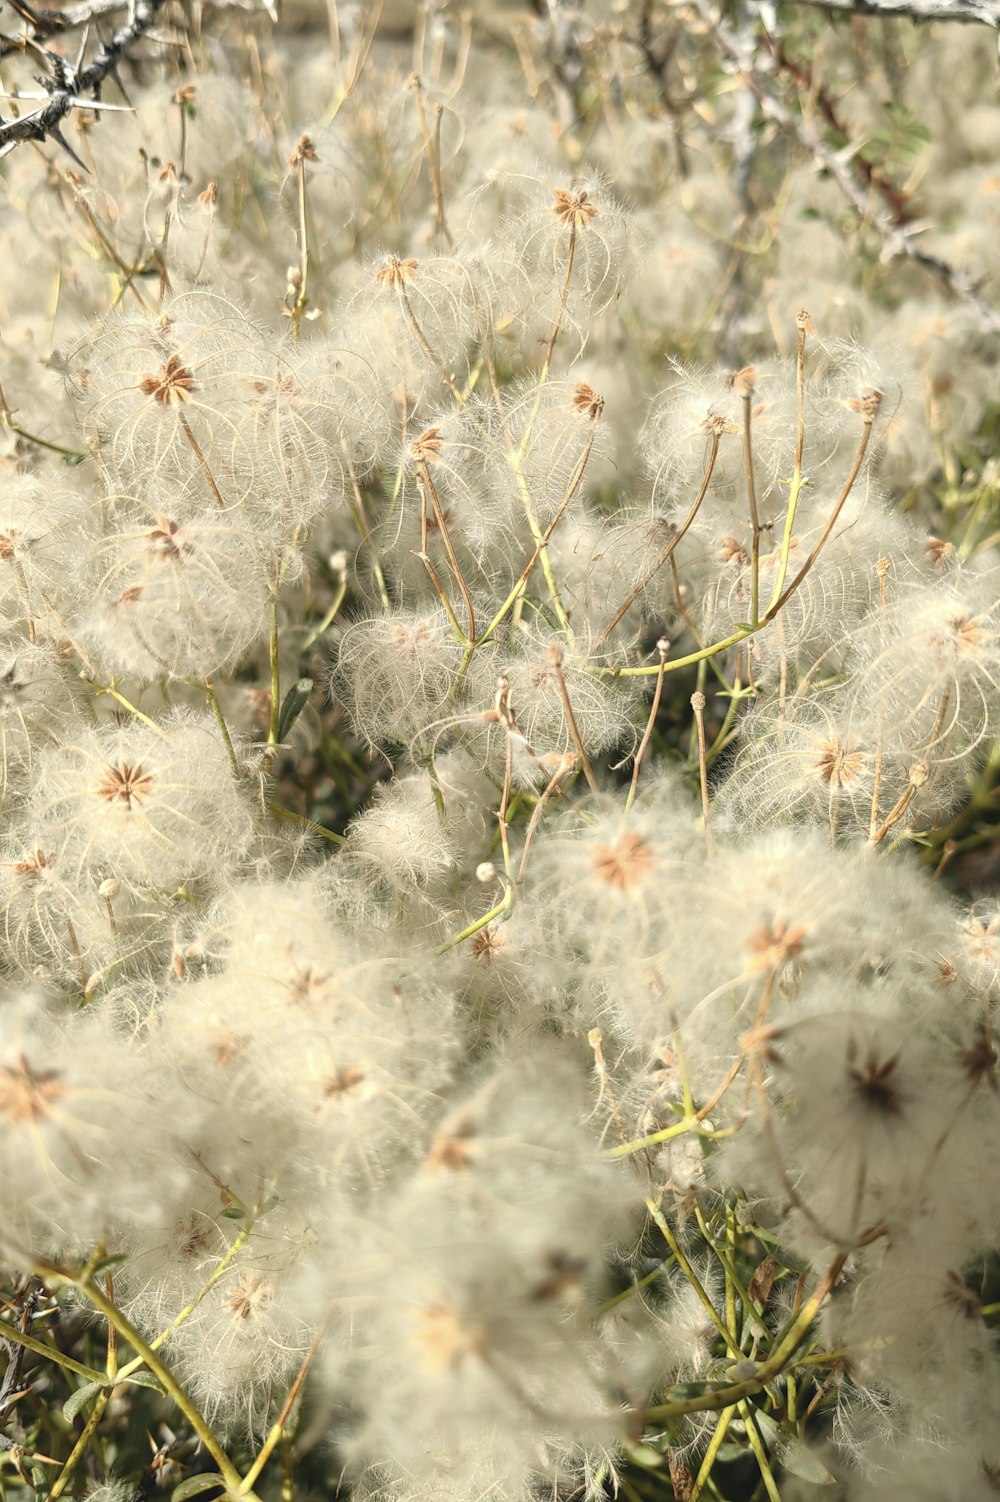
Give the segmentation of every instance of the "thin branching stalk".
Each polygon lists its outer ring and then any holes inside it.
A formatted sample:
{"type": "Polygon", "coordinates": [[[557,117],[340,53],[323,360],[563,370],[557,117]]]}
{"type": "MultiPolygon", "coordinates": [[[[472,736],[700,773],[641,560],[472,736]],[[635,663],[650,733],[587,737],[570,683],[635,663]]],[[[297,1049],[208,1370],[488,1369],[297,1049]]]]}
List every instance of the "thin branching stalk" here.
{"type": "Polygon", "coordinates": [[[279,1415],[253,1463],[240,1484],[239,1495],[245,1497],[252,1492],[253,1487],[278,1443],[284,1437],[289,1418],[303,1388],[308,1372],[325,1332],[325,1323],[317,1332],[302,1362],[279,1415]]]}
{"type": "MultiPolygon", "coordinates": [[[[119,1335],[131,1345],[183,1415],[216,1464],[228,1488],[235,1493],[241,1490],[242,1478],[195,1402],[177,1381],[168,1367],[118,1307],[105,1295],[85,1269],[78,1274],[42,1259],[38,1264],[35,1274],[45,1281],[54,1281],[77,1289],[113,1324],[119,1335]]],[[[249,1490],[242,1495],[253,1499],[256,1495],[249,1490]]]]}
{"type": "Polygon", "coordinates": [[[382,606],[388,612],[392,607],[383,571],[373,541],[363,495],[356,468],[351,457],[347,454],[346,462],[353,498],[352,510],[359,533],[366,545],[370,559],[370,563],[382,606]]]}
{"type": "Polygon", "coordinates": [[[533,810],[526,829],[520,864],[516,878],[516,885],[524,884],[531,844],[541,818],[545,804],[549,797],[556,789],[558,784],[576,769],[576,758],[569,753],[560,758],[533,810]]]}
{"type": "Polygon", "coordinates": [[[242,773],[217,692],[212,681],[208,680],[203,687],[229,758],[234,777],[238,781],[242,779],[242,773]]]}
{"type": "Polygon", "coordinates": [[[467,400],[431,346],[417,318],[406,284],[406,278],[401,276],[394,283],[405,319],[419,345],[458,404],[463,406],[467,400]]]}
{"type": "Polygon", "coordinates": [[[290,312],[294,338],[299,339],[301,318],[308,304],[309,250],[306,162],[319,159],[312,141],[308,134],[302,134],[290,159],[289,166],[295,172],[298,222],[297,231],[299,263],[292,287],[294,298],[290,312]]]}
{"type": "Polygon", "coordinates": [[[427,509],[428,491],[421,483],[418,487],[420,498],[420,512],[421,544],[418,556],[423,563],[438,598],[458,639],[468,646],[472,645],[464,634],[445,590],[431,560],[428,549],[428,513],[427,509]]]}
{"type": "MultiPolygon", "coordinates": [[[[709,454],[701,484],[694,500],[682,524],[662,550],[653,566],[632,589],[614,616],[604,627],[594,646],[595,652],[599,650],[610,633],[620,621],[666,562],[670,561],[673,567],[673,555],[695,519],[707,494],[717,459],[722,433],[721,424],[713,424],[710,436],[709,454]]],[[[680,594],[678,586],[678,605],[681,609],[680,594]]],[[[677,581],[676,570],[674,566],[675,585],[677,581]]]]}
{"type": "Polygon", "coordinates": [[[177,414],[179,424],[194,454],[217,507],[225,511],[225,503],[222,496],[206,457],[183,411],[178,409],[177,414]]]}
{"type": "Polygon", "coordinates": [[[871,390],[859,403],[863,418],[862,434],[850,470],[821,534],[804,563],[789,585],[780,593],[784,573],[779,573],[771,601],[760,623],[765,624],[771,620],[797,590],[807,576],[829,537],[860,473],[871,436],[874,420],[882,400],[882,394],[871,390]]]}
{"type": "MultiPolygon", "coordinates": [[[[473,601],[452,541],[445,514],[440,502],[427,459],[419,458],[417,462],[418,483],[423,491],[430,495],[436,523],[455,579],[462,597],[468,617],[468,634],[465,639],[471,647],[476,644],[476,621],[473,601]]],[[[426,498],[425,494],[422,509],[422,550],[426,555],[426,498]]]]}
{"type": "Polygon", "coordinates": [[[645,1202],[648,1212],[670,1249],[672,1255],[724,1343],[731,1357],[738,1359],[742,1354],[735,1336],[720,1315],[693,1266],[681,1247],[659,1203],[648,1196],[645,1202]]]}
{"type": "Polygon", "coordinates": [[[751,587],[750,622],[755,629],[759,623],[759,587],[761,526],[757,504],[752,437],[752,407],[755,373],[752,367],[747,367],[734,376],[733,384],[741,399],[743,418],[742,425],[743,459],[751,533],[751,587]]]}
{"type": "Polygon", "coordinates": [[[582,740],[573,710],[563,669],[563,654],[561,646],[553,645],[548,650],[548,659],[555,674],[566,721],[576,752],[577,760],[584,773],[585,778],[592,793],[597,793],[598,789],[592,768],[582,740]]]}
{"type": "Polygon", "coordinates": [[[645,729],[634,759],[631,781],[625,807],[627,813],[635,799],[643,759],[651,739],[660,703],[664,679],[664,671],[669,651],[670,643],[667,638],[661,637],[656,644],[656,649],[659,660],[660,671],[658,672],[651,706],[645,729]]]}
{"type": "Polygon", "coordinates": [[[269,609],[269,636],[270,700],[267,745],[273,747],[278,744],[281,703],[280,680],[279,605],[279,592],[276,584],[270,588],[269,609]]]}
{"type": "MultiPolygon", "coordinates": [[[[548,564],[547,579],[552,570],[548,562],[547,545],[578,489],[591,454],[596,434],[596,421],[600,414],[599,409],[592,420],[586,443],[552,518],[543,533],[537,525],[532,508],[529,519],[534,535],[537,529],[536,547],[502,605],[479,638],[480,644],[489,639],[506,617],[518,599],[522,596],[536,564],[541,560],[544,572],[548,564]]],[[[554,605],[567,628],[569,623],[553,576],[551,591],[554,605]]]]}
{"type": "Polygon", "coordinates": [[[418,74],[413,73],[407,82],[415,98],[418,119],[431,181],[435,212],[434,231],[450,246],[453,240],[447,224],[441,169],[441,128],[443,107],[439,102],[434,105],[435,123],[433,135],[427,117],[423,94],[423,84],[418,74]]]}
{"type": "Polygon", "coordinates": [[[697,732],[699,778],[703,819],[706,836],[710,840],[709,809],[709,791],[708,786],[705,723],[705,711],[706,701],[704,693],[697,691],[691,697],[691,705],[695,720],[697,732]]]}

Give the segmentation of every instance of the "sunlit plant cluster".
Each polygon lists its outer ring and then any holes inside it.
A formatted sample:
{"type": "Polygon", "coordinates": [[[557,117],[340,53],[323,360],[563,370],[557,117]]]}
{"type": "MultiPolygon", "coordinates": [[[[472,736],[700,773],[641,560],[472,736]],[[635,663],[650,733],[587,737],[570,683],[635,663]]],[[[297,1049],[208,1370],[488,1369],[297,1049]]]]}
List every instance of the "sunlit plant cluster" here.
{"type": "MultiPolygon", "coordinates": [[[[898,100],[887,124],[860,89],[841,123],[868,146],[862,183],[904,225],[923,161],[942,255],[971,258],[979,279],[966,301],[917,260],[886,267],[767,109],[746,125],[754,96],[699,3],[598,6],[504,33],[428,4],[404,45],[362,6],[313,20],[305,36],[247,12],[168,17],[174,37],[142,37],[130,108],[74,107],[46,145],[18,142],[0,167],[0,604],[1,938],[4,981],[0,1038],[0,1476],[12,1494],[102,1502],[351,1495],[364,1502],[704,1499],[989,1499],[1000,1489],[998,1077],[993,1012],[1000,995],[1000,900],[953,880],[991,798],[1000,726],[1000,564],[990,532],[996,477],[982,450],[994,356],[981,319],[997,249],[943,207],[984,176],[986,121],[936,139],[898,100]]],[[[983,39],[890,34],[883,65],[920,87],[958,59],[974,80],[983,39]]],[[[788,35],[790,79],[808,42],[834,88],[856,65],[850,31],[814,14],[788,35]]],[[[35,61],[4,41],[4,86],[26,112],[35,61]]]]}

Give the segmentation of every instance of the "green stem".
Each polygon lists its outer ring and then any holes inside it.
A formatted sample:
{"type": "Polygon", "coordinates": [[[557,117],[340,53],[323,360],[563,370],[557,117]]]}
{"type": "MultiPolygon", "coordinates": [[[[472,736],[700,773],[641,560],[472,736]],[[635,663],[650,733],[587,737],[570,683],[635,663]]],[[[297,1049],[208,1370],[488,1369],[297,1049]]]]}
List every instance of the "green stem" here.
{"type": "Polygon", "coordinates": [[[743,455],[751,528],[751,597],[750,620],[755,628],[759,623],[759,582],[760,560],[760,536],[761,530],[756,498],[751,432],[752,388],[744,392],[742,399],[743,411],[743,455]]]}
{"type": "Polygon", "coordinates": [[[696,1117],[686,1118],[674,1125],[642,1138],[627,1142],[606,1150],[604,1156],[610,1160],[616,1160],[691,1132],[706,1140],[715,1140],[732,1134],[733,1129],[724,1129],[718,1132],[701,1127],[696,1117]]]}
{"type": "Polygon", "coordinates": [[[320,623],[309,634],[302,643],[302,652],[311,648],[330,626],[338,614],[346,595],[347,587],[346,573],[340,579],[333,601],[320,623]]]}
{"type": "Polygon", "coordinates": [[[698,1502],[707,1483],[713,1467],[724,1442],[733,1417],[737,1410],[735,1405],[722,1410],[690,1494],[689,1502],[698,1502]]]}
{"type": "Polygon", "coordinates": [[[759,1365],[755,1376],[744,1381],[711,1390],[691,1398],[678,1399],[645,1410],[644,1417],[655,1419],[669,1419],[690,1413],[727,1407],[759,1392],[787,1365],[806,1336],[822,1305],[840,1275],[847,1253],[841,1253],[833,1262],[810,1297],[805,1302],[765,1362],[759,1365]]]}
{"type": "Polygon", "coordinates": [[[50,1360],[81,1376],[89,1382],[102,1383],[105,1379],[106,1373],[88,1367],[65,1354],[53,1345],[40,1340],[6,1321],[0,1321],[0,1337],[20,1345],[45,1359],[50,1360]]]}
{"type": "Polygon", "coordinates": [[[767,1453],[756,1424],[751,1406],[744,1400],[738,1406],[740,1414],[744,1422],[747,1434],[757,1462],[767,1495],[771,1502],[781,1502],[780,1493],[768,1460],[767,1453]]]}
{"type": "Polygon", "coordinates": [[[70,1454],[48,1493],[47,1502],[55,1502],[65,1490],[77,1465],[89,1446],[91,1440],[104,1414],[111,1396],[110,1389],[106,1387],[98,1393],[92,1410],[70,1454]]]}
{"type": "Polygon", "coordinates": [[[503,898],[484,915],[469,925],[457,935],[443,943],[434,951],[436,955],[440,955],[455,947],[485,927],[491,922],[509,912],[513,906],[514,896],[514,889],[512,884],[505,882],[503,898]]]}
{"type": "Polygon", "coordinates": [[[271,697],[268,736],[268,746],[277,745],[281,703],[280,690],[279,638],[278,627],[278,593],[276,588],[271,592],[270,611],[269,646],[271,697]]]}
{"type": "MultiPolygon", "coordinates": [[[[158,1350],[175,1330],[190,1316],[218,1280],[223,1276],[250,1236],[252,1227],[244,1226],[226,1254],[220,1261],[204,1285],[190,1302],[179,1312],[170,1325],[165,1328],[149,1343],[151,1350],[158,1350]]],[[[121,1368],[118,1374],[118,1381],[126,1379],[133,1372],[145,1364],[143,1356],[138,1356],[121,1368]]]]}
{"type": "Polygon", "coordinates": [[[328,829],[307,817],[268,801],[267,810],[279,818],[289,821],[297,822],[328,841],[342,847],[348,843],[347,837],[328,829]]]}
{"type": "Polygon", "coordinates": [[[326,1328],[325,1321],[315,1336],[305,1356],[280,1413],[240,1486],[240,1495],[245,1496],[251,1492],[253,1486],[278,1443],[286,1436],[288,1422],[326,1328]]]}
{"type": "MultiPolygon", "coordinates": [[[[525,589],[531,573],[541,559],[544,572],[548,563],[547,544],[576,492],[580,483],[592,450],[595,437],[595,428],[593,424],[585,447],[576,465],[557,508],[544,532],[538,531],[530,498],[525,484],[526,511],[536,542],[535,550],[502,605],[479,638],[476,645],[480,645],[491,637],[525,589]]],[[[561,610],[561,603],[553,595],[553,603],[561,610]]],[[[552,574],[550,566],[546,579],[552,574]]]]}
{"type": "MultiPolygon", "coordinates": [[[[663,670],[666,673],[673,672],[716,655],[752,635],[754,630],[749,623],[741,623],[729,636],[683,657],[669,659],[663,670]]],[[[610,678],[650,676],[659,672],[659,664],[655,666],[624,668],[597,667],[588,670],[610,678]]]]}
{"type": "MultiPolygon", "coordinates": [[[[235,1494],[241,1489],[242,1478],[195,1402],[177,1381],[168,1367],[124,1314],[89,1277],[70,1273],[57,1265],[42,1260],[36,1270],[36,1275],[46,1281],[55,1281],[82,1291],[94,1306],[142,1358],[145,1364],[180,1411],[215,1462],[228,1489],[235,1494]]],[[[106,1374],[101,1374],[99,1380],[106,1380],[106,1374]]],[[[253,1492],[243,1494],[253,1497],[253,1492]]]]}
{"type": "Polygon", "coordinates": [[[240,767],[214,684],[209,680],[204,686],[210,705],[228,754],[234,777],[237,781],[241,780],[241,772],[240,767]]]}
{"type": "Polygon", "coordinates": [[[724,1342],[731,1356],[738,1359],[742,1354],[733,1336],[727,1328],[690,1262],[686,1257],[659,1206],[650,1198],[646,1198],[646,1205],[650,1215],[667,1242],[675,1259],[724,1342]]]}
{"type": "Polygon", "coordinates": [[[124,696],[117,688],[114,683],[103,685],[92,679],[86,680],[99,696],[107,694],[114,698],[124,708],[148,727],[161,739],[166,738],[160,726],[124,696]]]}

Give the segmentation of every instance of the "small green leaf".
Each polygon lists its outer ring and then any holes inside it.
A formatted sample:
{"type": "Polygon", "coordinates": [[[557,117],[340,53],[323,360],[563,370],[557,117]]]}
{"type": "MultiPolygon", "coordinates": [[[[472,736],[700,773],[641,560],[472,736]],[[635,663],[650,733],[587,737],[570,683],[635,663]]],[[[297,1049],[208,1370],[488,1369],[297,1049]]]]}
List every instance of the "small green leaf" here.
{"type": "Polygon", "coordinates": [[[104,1384],[92,1381],[85,1384],[73,1392],[64,1402],[62,1408],[62,1414],[67,1423],[71,1423],[90,1399],[100,1392],[104,1384]]]}
{"type": "Polygon", "coordinates": [[[837,1479],[820,1460],[814,1451],[800,1440],[794,1440],[786,1448],[780,1457],[785,1470],[808,1482],[817,1485],[834,1485],[837,1479]]]}
{"type": "Polygon", "coordinates": [[[783,1436],[778,1424],[770,1415],[759,1409],[753,1409],[753,1418],[764,1439],[768,1449],[773,1453],[780,1453],[784,1442],[783,1436]]]}
{"type": "Polygon", "coordinates": [[[148,1371],[137,1370],[123,1379],[126,1383],[150,1389],[164,1395],[164,1390],[156,1377],[148,1371]]]}
{"type": "Polygon", "coordinates": [[[212,1488],[225,1486],[223,1478],[219,1473],[202,1473],[189,1477],[174,1488],[171,1497],[171,1502],[182,1502],[186,1499],[197,1495],[212,1488]]]}
{"type": "Polygon", "coordinates": [[[222,1211],[222,1217],[232,1220],[243,1220],[245,1215],[245,1211],[243,1207],[235,1204],[227,1207],[222,1211]]]}
{"type": "Polygon", "coordinates": [[[664,1464],[664,1456],[647,1445],[639,1443],[631,1444],[625,1443],[622,1448],[629,1462],[647,1469],[654,1469],[661,1468],[664,1464]]]}
{"type": "Polygon", "coordinates": [[[753,1416],[769,1450],[776,1458],[785,1470],[815,1485],[830,1485],[836,1483],[836,1478],[809,1447],[796,1437],[785,1435],[772,1417],[759,1409],[755,1409],[753,1416]]]}
{"type": "Polygon", "coordinates": [[[129,1259],[126,1253],[108,1255],[95,1265],[91,1271],[91,1276],[94,1277],[102,1273],[110,1271],[119,1266],[129,1259]]]}
{"type": "Polygon", "coordinates": [[[314,685],[313,680],[309,678],[299,678],[285,696],[280,709],[277,735],[279,742],[283,742],[308,701],[314,685]]]}

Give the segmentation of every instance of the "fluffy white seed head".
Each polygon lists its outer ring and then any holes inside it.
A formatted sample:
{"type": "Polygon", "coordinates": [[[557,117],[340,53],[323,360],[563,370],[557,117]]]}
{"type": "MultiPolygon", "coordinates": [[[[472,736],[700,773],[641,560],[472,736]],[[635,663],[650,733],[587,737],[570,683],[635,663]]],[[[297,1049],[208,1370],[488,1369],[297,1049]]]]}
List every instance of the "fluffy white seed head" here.
{"type": "Polygon", "coordinates": [[[41,850],[54,850],[80,873],[95,872],[121,880],[127,887],[170,890],[189,882],[217,879],[247,848],[253,828],[251,808],[235,784],[232,767],[213,720],[203,714],[169,716],[160,728],[137,721],[95,729],[80,727],[63,747],[48,749],[40,760],[31,802],[33,829],[41,850]]]}
{"type": "Polygon", "coordinates": [[[177,521],[163,509],[145,508],[128,528],[111,532],[93,554],[94,587],[91,602],[82,620],[79,633],[98,664],[109,673],[128,672],[141,680],[163,677],[193,678],[201,682],[235,668],[267,626],[267,595],[260,561],[242,528],[229,516],[212,509],[177,521]]]}
{"type": "Polygon", "coordinates": [[[243,497],[230,463],[246,406],[258,397],[254,383],[268,383],[274,375],[274,354],[262,332],[234,300],[198,289],[181,292],[168,300],[156,316],[123,309],[100,320],[67,358],[67,371],[86,435],[123,490],[141,490],[149,481],[198,498],[199,506],[214,505],[221,511],[239,504],[243,497]]]}
{"type": "Polygon", "coordinates": [[[427,734],[431,726],[446,713],[449,696],[455,686],[462,654],[460,645],[455,642],[443,612],[439,607],[420,612],[398,611],[357,622],[346,630],[340,643],[330,685],[334,698],[345,703],[356,733],[374,747],[418,744],[427,734]]]}
{"type": "Polygon", "coordinates": [[[857,692],[876,704],[885,720],[887,744],[915,758],[945,760],[951,755],[966,754],[995,732],[1000,704],[997,675],[1000,670],[1000,606],[997,601],[997,575],[993,572],[954,575],[941,582],[904,585],[884,609],[873,610],[857,633],[854,656],[859,672],[857,692]]]}
{"type": "Polygon", "coordinates": [[[377,789],[373,801],[352,823],[349,830],[349,853],[362,865],[366,879],[403,897],[439,886],[456,864],[457,850],[439,810],[433,785],[425,775],[415,774],[394,781],[377,789]]]}

